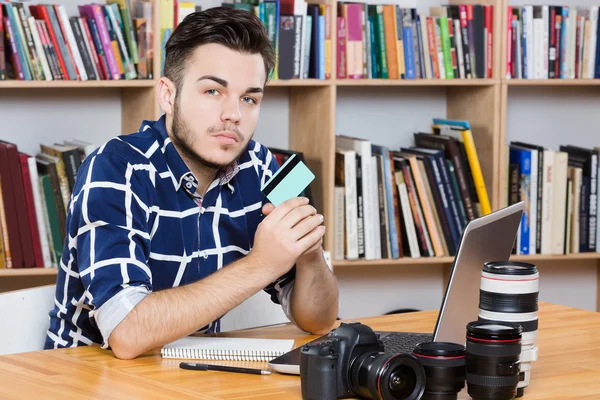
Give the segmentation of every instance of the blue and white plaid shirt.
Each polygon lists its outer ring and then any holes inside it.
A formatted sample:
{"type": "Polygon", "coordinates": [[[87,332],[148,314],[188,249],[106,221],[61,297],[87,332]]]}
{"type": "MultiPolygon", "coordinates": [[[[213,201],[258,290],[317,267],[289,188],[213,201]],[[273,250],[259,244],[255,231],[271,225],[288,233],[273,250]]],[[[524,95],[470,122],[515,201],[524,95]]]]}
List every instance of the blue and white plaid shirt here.
{"type": "MultiPolygon", "coordinates": [[[[50,322],[45,345],[47,349],[97,343],[106,349],[110,333],[142,299],[151,292],[196,282],[245,255],[251,250],[256,229],[263,217],[261,210],[267,200],[260,190],[261,185],[270,178],[279,166],[267,148],[252,140],[232,167],[218,175],[202,198],[196,195],[197,181],[167,136],[164,117],[156,121],[144,121],[137,133],[113,138],[89,156],[80,167],[67,214],[67,232],[58,275],[55,302],[50,314],[50,322]]],[[[274,303],[281,304],[286,315],[292,320],[289,301],[294,281],[295,267],[265,289],[274,303]]],[[[220,328],[218,319],[202,328],[206,332],[217,332],[220,328]]]]}

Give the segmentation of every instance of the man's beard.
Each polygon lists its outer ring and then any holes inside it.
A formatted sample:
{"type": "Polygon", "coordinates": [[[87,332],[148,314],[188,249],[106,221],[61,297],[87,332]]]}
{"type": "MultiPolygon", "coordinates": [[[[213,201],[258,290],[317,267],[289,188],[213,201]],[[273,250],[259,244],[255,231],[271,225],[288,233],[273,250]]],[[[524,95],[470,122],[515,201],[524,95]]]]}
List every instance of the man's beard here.
{"type": "MultiPolygon", "coordinates": [[[[185,158],[198,163],[205,168],[213,170],[217,170],[225,168],[234,163],[244,150],[243,147],[230,163],[223,164],[213,162],[196,153],[192,148],[194,135],[180,115],[177,100],[175,104],[172,125],[172,139],[177,149],[181,151],[185,158]]],[[[208,133],[224,130],[212,127],[208,129],[208,133]]],[[[242,141],[243,137],[239,134],[237,130],[233,130],[238,136],[238,140],[242,141]]]]}

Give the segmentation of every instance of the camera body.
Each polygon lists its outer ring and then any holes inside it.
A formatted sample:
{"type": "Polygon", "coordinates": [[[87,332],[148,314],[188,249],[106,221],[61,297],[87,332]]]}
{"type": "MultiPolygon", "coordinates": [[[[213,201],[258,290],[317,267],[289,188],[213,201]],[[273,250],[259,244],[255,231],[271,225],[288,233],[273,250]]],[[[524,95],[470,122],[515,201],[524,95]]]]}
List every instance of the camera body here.
{"type": "Polygon", "coordinates": [[[357,358],[384,352],[384,345],[375,332],[368,326],[355,322],[341,323],[339,327],[331,331],[325,341],[307,344],[301,347],[300,369],[302,392],[303,399],[333,399],[355,397],[360,388],[353,388],[352,382],[358,380],[351,377],[352,370],[351,365],[357,358]]]}

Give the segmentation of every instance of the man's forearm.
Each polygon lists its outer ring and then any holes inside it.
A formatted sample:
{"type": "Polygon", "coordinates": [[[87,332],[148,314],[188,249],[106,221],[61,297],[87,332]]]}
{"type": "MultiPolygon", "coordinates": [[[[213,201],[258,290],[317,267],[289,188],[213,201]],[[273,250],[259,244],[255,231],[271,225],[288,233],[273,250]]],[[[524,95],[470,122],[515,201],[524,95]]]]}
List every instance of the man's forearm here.
{"type": "Polygon", "coordinates": [[[138,303],[119,325],[113,331],[109,339],[109,344],[117,358],[131,359],[149,350],[156,348],[192,333],[218,318],[270,283],[268,274],[258,273],[259,267],[253,256],[249,255],[221,269],[203,280],[187,285],[151,293],[138,303]]]}
{"type": "Polygon", "coordinates": [[[297,325],[306,331],[315,334],[322,334],[328,332],[337,317],[339,296],[336,278],[329,269],[322,255],[318,253],[311,257],[299,259],[296,266],[296,275],[291,302],[292,314],[297,325]]]}

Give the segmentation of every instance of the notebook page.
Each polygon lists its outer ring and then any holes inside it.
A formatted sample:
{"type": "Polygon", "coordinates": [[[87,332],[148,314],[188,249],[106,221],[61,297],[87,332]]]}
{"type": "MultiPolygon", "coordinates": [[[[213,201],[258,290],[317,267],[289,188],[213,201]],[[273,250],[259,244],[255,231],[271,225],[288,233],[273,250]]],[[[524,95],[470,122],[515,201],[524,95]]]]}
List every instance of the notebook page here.
{"type": "Polygon", "coordinates": [[[269,360],[292,350],[295,341],[291,339],[271,339],[249,338],[213,337],[198,337],[188,336],[175,341],[164,346],[161,351],[162,358],[187,358],[208,359],[231,360],[269,360]]]}

